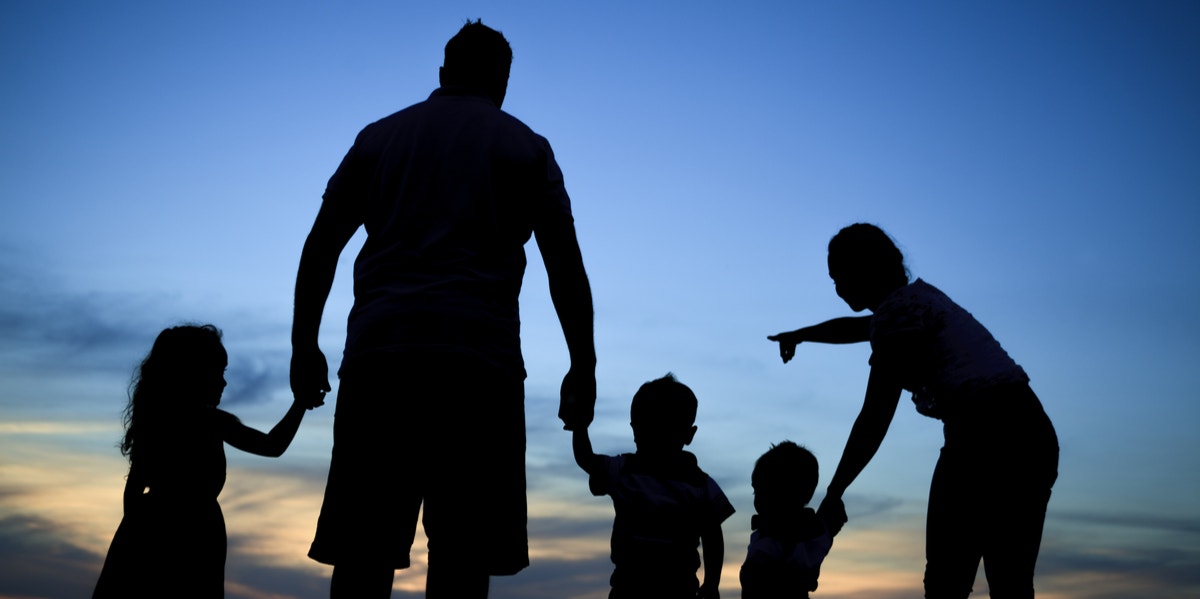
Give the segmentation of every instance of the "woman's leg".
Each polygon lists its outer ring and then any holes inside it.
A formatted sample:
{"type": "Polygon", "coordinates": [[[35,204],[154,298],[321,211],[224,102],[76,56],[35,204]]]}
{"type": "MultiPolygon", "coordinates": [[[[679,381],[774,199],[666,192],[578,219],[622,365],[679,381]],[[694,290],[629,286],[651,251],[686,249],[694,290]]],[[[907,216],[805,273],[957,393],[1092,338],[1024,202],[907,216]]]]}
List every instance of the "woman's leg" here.
{"type": "Polygon", "coordinates": [[[997,474],[997,488],[1003,490],[1006,498],[992,519],[983,552],[983,560],[991,597],[998,599],[1032,599],[1034,595],[1033,578],[1041,541],[1047,506],[1057,474],[1059,452],[1056,435],[1050,422],[1041,411],[1039,404],[1018,445],[996,457],[993,467],[997,474]]]}
{"type": "Polygon", "coordinates": [[[947,448],[943,448],[933,475],[927,514],[926,543],[925,598],[930,599],[960,599],[969,597],[983,552],[981,543],[982,527],[987,515],[981,508],[977,471],[968,457],[947,448]]]}

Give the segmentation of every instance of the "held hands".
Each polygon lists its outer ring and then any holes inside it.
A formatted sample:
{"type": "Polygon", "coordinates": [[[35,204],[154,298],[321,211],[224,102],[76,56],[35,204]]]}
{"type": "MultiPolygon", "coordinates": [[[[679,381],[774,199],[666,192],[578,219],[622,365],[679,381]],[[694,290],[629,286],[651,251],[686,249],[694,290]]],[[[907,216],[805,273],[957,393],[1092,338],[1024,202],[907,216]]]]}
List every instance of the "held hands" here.
{"type": "Polygon", "coordinates": [[[291,361],[290,372],[290,384],[295,403],[302,405],[309,410],[324,405],[324,396],[332,390],[328,378],[328,367],[326,359],[320,349],[315,347],[308,350],[294,350],[291,361]]]}
{"type": "Polygon", "coordinates": [[[800,336],[799,331],[790,331],[768,336],[768,340],[779,343],[780,355],[784,363],[788,362],[794,357],[796,346],[804,340],[800,336]]]}
{"type": "Polygon", "coordinates": [[[697,599],[719,599],[719,592],[717,584],[708,584],[707,577],[707,571],[705,574],[706,578],[706,582],[699,587],[696,595],[697,599]]]}
{"type": "Polygon", "coordinates": [[[560,404],[558,416],[564,425],[564,430],[573,431],[586,429],[593,420],[596,397],[596,382],[594,366],[590,368],[578,368],[573,366],[564,377],[560,391],[560,404]]]}
{"type": "Polygon", "coordinates": [[[843,500],[840,496],[836,496],[831,494],[827,494],[821,503],[817,511],[819,517],[826,522],[829,527],[831,534],[837,534],[848,520],[843,500]]]}

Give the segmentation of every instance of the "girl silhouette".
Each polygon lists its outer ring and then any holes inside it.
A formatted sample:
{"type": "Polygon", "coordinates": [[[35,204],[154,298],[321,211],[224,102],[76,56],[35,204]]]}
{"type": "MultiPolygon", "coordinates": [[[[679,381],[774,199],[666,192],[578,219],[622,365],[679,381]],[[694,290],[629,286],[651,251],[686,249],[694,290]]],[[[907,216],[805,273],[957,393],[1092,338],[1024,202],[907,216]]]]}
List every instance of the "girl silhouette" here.
{"type": "Polygon", "coordinates": [[[131,461],[123,498],[124,515],[112,541],[92,597],[223,597],[226,530],[217,498],[226,479],[225,443],[248,453],[278,458],[289,447],[306,410],[317,406],[294,402],[279,423],[266,434],[242,424],[234,415],[217,408],[226,382],[224,376],[228,358],[218,329],[212,325],[172,327],[161,332],[132,379],[129,400],[124,416],[126,430],[119,449],[131,461]]]}

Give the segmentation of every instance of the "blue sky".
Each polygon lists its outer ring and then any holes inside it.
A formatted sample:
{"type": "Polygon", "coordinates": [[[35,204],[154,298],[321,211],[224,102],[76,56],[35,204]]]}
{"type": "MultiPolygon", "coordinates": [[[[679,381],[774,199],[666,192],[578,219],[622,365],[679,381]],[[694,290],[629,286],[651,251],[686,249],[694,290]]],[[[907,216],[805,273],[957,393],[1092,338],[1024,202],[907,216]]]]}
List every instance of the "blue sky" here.
{"type": "MultiPolygon", "coordinates": [[[[466,19],[479,17],[507,35],[516,55],[505,109],[550,139],[564,171],[595,296],[600,395],[593,436],[598,452],[631,450],[627,402],[640,383],[671,370],[701,398],[695,452],[739,510],[726,524],[725,597],[738,597],[736,575],[750,531],[749,468],[769,444],[789,437],[814,449],[827,484],[866,386],[868,348],[803,346],[785,367],[765,335],[847,313],[825,272],[824,244],[842,225],[877,222],[899,241],[913,273],[940,287],[977,316],[1025,368],[1059,430],[1064,451],[1039,565],[1038,593],[1045,597],[1193,596],[1200,591],[1200,408],[1196,408],[1200,283],[1200,8],[1189,2],[691,2],[685,3],[409,2],[97,3],[16,0],[0,5],[0,595],[57,599],[88,593],[118,520],[125,464],[115,448],[128,377],[160,329],[182,321],[213,322],[224,329],[231,363],[225,406],[251,424],[268,429],[286,408],[291,292],[300,249],[328,178],[362,125],[422,99],[436,86],[443,45],[466,19]]],[[[604,597],[611,506],[589,495],[554,415],[557,386],[568,362],[533,247],[522,303],[527,379],[533,568],[494,584],[493,597],[604,597]]],[[[306,560],[331,442],[332,405],[309,415],[289,453],[276,461],[230,453],[229,482],[222,496],[230,535],[228,597],[324,597],[330,570],[306,560]]],[[[851,519],[824,568],[819,596],[885,598],[916,595],[921,584],[924,497],[941,438],[938,423],[903,409],[879,454],[846,496],[851,519]]],[[[349,265],[360,238],[346,252],[326,314],[321,346],[336,363],[351,297],[349,265]]],[[[397,578],[396,597],[422,588],[419,566],[397,578]]]]}

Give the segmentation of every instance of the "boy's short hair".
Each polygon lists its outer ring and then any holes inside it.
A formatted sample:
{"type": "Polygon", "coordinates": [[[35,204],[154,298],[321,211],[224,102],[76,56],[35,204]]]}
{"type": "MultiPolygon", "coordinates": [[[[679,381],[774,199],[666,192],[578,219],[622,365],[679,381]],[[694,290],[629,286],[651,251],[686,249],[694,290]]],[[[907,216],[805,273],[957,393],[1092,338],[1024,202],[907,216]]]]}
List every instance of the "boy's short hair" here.
{"type": "Polygon", "coordinates": [[[660,428],[687,428],[693,425],[696,417],[698,401],[694,393],[689,387],[678,381],[672,373],[668,373],[663,377],[644,383],[634,395],[631,405],[631,423],[639,426],[648,425],[660,428]]]}
{"type": "Polygon", "coordinates": [[[809,503],[815,490],[819,476],[818,462],[815,457],[807,448],[786,440],[774,445],[756,461],[752,474],[752,485],[755,495],[755,506],[760,513],[772,509],[777,505],[784,509],[795,509],[809,503]]]}

